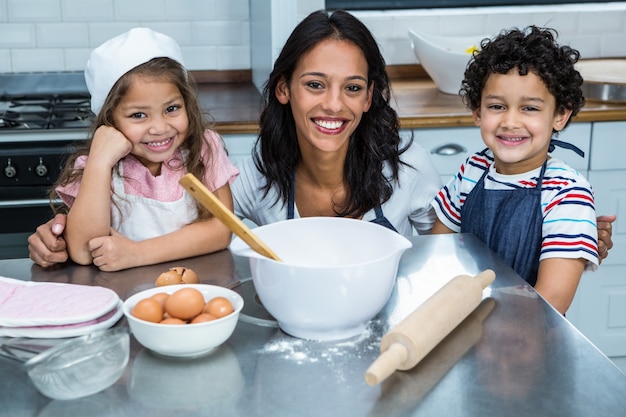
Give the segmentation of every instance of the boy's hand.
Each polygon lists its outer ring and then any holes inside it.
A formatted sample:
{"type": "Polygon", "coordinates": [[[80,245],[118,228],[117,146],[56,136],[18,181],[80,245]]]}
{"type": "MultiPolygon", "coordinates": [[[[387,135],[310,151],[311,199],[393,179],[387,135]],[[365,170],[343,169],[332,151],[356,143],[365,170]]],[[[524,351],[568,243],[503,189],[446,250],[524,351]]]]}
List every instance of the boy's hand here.
{"type": "Polygon", "coordinates": [[[599,258],[600,264],[608,255],[608,251],[613,247],[612,234],[612,224],[616,219],[616,215],[605,215],[597,217],[598,239],[598,248],[599,258]]]}

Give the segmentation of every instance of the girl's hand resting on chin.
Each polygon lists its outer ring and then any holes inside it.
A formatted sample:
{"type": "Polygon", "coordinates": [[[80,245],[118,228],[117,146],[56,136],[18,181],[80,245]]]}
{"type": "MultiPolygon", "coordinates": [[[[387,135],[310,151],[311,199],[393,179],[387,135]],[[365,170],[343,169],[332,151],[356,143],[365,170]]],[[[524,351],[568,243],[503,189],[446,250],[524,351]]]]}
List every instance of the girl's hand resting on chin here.
{"type": "Polygon", "coordinates": [[[113,127],[102,125],[95,132],[89,154],[90,161],[96,160],[111,168],[115,166],[119,161],[131,152],[132,148],[132,143],[125,137],[123,133],[113,127]]]}

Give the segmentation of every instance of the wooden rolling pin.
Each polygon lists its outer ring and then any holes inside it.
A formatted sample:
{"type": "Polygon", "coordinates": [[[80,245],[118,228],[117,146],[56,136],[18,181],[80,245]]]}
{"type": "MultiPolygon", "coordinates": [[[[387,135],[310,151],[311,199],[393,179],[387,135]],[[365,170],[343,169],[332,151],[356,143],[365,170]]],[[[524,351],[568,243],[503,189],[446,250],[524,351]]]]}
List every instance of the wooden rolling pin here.
{"type": "Polygon", "coordinates": [[[496,277],[493,270],[485,270],[474,277],[465,275],[460,275],[452,279],[389,332],[382,338],[380,348],[381,354],[367,370],[365,376],[366,384],[375,385],[380,383],[397,370],[407,370],[412,368],[467,317],[474,311],[481,302],[483,289],[490,285],[496,277]]]}
{"type": "Polygon", "coordinates": [[[427,356],[426,360],[422,361],[409,371],[395,374],[381,383],[381,394],[378,400],[367,416],[410,415],[422,400],[444,377],[465,354],[473,347],[480,343],[483,335],[483,322],[495,308],[496,302],[493,298],[485,298],[474,311],[433,349],[427,356]]]}

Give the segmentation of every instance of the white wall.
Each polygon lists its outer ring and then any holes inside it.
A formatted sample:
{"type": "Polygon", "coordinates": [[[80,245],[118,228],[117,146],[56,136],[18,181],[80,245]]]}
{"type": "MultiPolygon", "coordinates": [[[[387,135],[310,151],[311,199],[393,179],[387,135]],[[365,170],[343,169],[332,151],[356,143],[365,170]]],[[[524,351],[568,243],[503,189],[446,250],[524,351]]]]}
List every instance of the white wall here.
{"type": "Polygon", "coordinates": [[[0,0],[0,72],[59,71],[74,71],[83,69],[90,51],[104,41],[135,26],[147,26],[171,36],[181,45],[188,69],[222,70],[251,68],[250,59],[249,5],[248,0],[0,0]]]}
{"type": "MultiPolygon", "coordinates": [[[[311,11],[324,7],[324,0],[0,0],[0,72],[57,71],[71,71],[82,70],[90,50],[104,41],[135,26],[147,26],[170,35],[180,43],[188,66],[192,70],[254,69],[251,56],[251,31],[257,14],[250,14],[252,9],[268,4],[269,12],[264,14],[271,21],[268,25],[260,24],[261,30],[271,31],[268,36],[253,36],[252,41],[271,42],[264,47],[275,56],[294,25],[311,11]]],[[[442,34],[473,34],[494,33],[505,27],[526,25],[530,23],[553,26],[561,32],[561,42],[566,42],[580,50],[584,58],[626,56],[626,2],[571,6],[521,6],[498,8],[444,9],[374,12],[355,12],[370,28],[379,42],[388,65],[415,63],[406,32],[409,27],[442,34]]],[[[266,72],[269,67],[267,59],[263,64],[266,72]]]]}

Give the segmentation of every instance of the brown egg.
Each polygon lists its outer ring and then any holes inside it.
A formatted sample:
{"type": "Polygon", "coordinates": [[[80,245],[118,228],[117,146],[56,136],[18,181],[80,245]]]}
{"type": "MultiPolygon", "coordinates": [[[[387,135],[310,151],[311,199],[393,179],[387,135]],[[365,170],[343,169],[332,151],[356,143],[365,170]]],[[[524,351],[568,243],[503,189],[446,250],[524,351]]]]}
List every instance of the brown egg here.
{"type": "Polygon", "coordinates": [[[191,269],[183,267],[174,267],[176,268],[171,268],[180,274],[182,282],[186,284],[195,284],[199,283],[199,279],[196,273],[191,269]]]}
{"type": "Polygon", "coordinates": [[[162,293],[157,293],[151,296],[150,298],[154,299],[160,302],[161,305],[163,309],[164,312],[165,310],[165,302],[169,296],[170,295],[164,292],[160,292],[162,293]]]}
{"type": "Polygon", "coordinates": [[[223,317],[233,312],[234,311],[233,307],[231,303],[227,298],[219,296],[212,298],[204,307],[202,312],[207,313],[217,318],[223,317]]]}
{"type": "Polygon", "coordinates": [[[160,320],[160,324],[177,325],[183,325],[187,323],[185,321],[178,318],[167,317],[169,318],[164,318],[161,322],[160,320]]]}
{"type": "Polygon", "coordinates": [[[156,286],[162,286],[179,284],[183,283],[182,281],[182,277],[175,269],[171,269],[167,271],[162,273],[161,273],[155,282],[156,286]]]}
{"type": "Polygon", "coordinates": [[[203,294],[195,288],[182,288],[170,295],[166,301],[165,306],[166,311],[170,316],[184,320],[189,320],[201,313],[205,304],[203,294]]]}
{"type": "Polygon", "coordinates": [[[146,298],[139,301],[134,307],[132,311],[132,315],[137,318],[147,321],[151,322],[158,323],[162,320],[163,316],[163,308],[158,300],[150,298],[146,298]]]}
{"type": "Polygon", "coordinates": [[[175,267],[169,269],[169,270],[160,274],[155,283],[156,286],[160,286],[182,284],[191,284],[200,283],[197,274],[193,270],[183,267],[175,267]]]}
{"type": "Polygon", "coordinates": [[[200,314],[193,318],[190,323],[192,324],[205,322],[214,320],[217,318],[207,313],[200,313],[200,314]]]}

